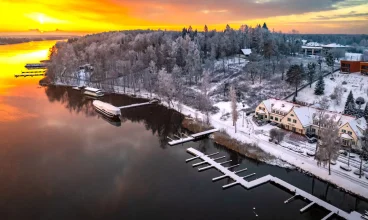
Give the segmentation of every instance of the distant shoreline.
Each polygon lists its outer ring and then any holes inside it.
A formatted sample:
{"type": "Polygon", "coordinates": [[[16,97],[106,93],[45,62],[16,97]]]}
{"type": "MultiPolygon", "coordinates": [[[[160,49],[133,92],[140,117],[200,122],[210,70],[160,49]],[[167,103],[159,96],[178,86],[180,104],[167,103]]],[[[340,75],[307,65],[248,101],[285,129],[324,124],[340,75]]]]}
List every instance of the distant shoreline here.
{"type": "Polygon", "coordinates": [[[0,37],[0,45],[10,45],[24,43],[41,41],[58,40],[64,40],[70,38],[67,36],[61,36],[55,37],[49,36],[51,37],[36,38],[32,37],[26,38],[28,37],[23,38],[11,37],[0,37]]]}

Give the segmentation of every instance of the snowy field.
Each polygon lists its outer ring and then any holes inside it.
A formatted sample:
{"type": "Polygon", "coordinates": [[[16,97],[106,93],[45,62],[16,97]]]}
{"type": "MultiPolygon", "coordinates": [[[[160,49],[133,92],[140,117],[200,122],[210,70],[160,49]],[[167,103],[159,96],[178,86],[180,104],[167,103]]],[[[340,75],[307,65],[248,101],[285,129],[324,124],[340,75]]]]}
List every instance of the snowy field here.
{"type": "MultiPolygon", "coordinates": [[[[344,74],[338,73],[334,73],[334,80],[331,80],[331,76],[325,77],[325,91],[324,96],[328,97],[330,101],[330,105],[329,110],[337,112],[343,112],[346,100],[348,95],[350,91],[352,91],[354,98],[363,97],[367,103],[368,99],[368,76],[361,75],[360,73],[344,74]],[[345,91],[344,91],[340,105],[337,105],[335,101],[330,99],[330,95],[333,93],[334,89],[337,85],[341,85],[345,91]]],[[[300,91],[298,94],[297,100],[313,104],[317,103],[321,96],[314,95],[314,91],[316,84],[315,82],[311,88],[308,87],[300,91]]],[[[364,104],[361,108],[365,108],[364,104]]],[[[289,99],[291,102],[292,98],[289,99]]]]}

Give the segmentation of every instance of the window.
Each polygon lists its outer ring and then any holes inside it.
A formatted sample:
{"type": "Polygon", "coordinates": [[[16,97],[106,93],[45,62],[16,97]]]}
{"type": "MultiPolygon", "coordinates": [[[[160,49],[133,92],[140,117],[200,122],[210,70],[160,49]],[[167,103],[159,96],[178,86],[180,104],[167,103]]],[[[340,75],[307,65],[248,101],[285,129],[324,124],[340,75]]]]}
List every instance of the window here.
{"type": "Polygon", "coordinates": [[[275,120],[278,121],[278,119],[279,118],[275,117],[275,120]]]}
{"type": "Polygon", "coordinates": [[[352,141],[352,145],[355,145],[355,141],[352,141]]]}
{"type": "Polygon", "coordinates": [[[291,122],[291,119],[289,118],[286,120],[289,122],[291,122]]]}
{"type": "Polygon", "coordinates": [[[352,135],[352,132],[350,131],[347,132],[349,133],[347,134],[352,135]]]}
{"type": "Polygon", "coordinates": [[[292,117],[294,117],[294,114],[291,114],[292,117]]]}
{"type": "Polygon", "coordinates": [[[270,119],[273,120],[274,119],[273,116],[270,116],[270,119]]]}
{"type": "Polygon", "coordinates": [[[266,114],[265,119],[267,119],[267,115],[266,114]]]}
{"type": "Polygon", "coordinates": [[[345,131],[343,128],[342,133],[346,133],[346,129],[345,131]]]}
{"type": "Polygon", "coordinates": [[[297,123],[297,122],[294,118],[293,123],[297,123]]]}

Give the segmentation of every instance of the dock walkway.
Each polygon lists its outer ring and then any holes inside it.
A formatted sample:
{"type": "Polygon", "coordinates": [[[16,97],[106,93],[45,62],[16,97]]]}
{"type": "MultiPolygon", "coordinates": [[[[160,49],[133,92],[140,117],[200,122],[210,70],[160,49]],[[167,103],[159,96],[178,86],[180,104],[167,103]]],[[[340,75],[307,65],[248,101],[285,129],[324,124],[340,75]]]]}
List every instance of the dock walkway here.
{"type": "Polygon", "coordinates": [[[269,182],[279,185],[289,190],[296,195],[307,199],[312,202],[300,210],[302,212],[309,208],[315,204],[328,210],[330,213],[322,219],[327,219],[333,215],[337,215],[343,218],[350,220],[361,220],[361,214],[355,211],[348,213],[320,199],[292,185],[278,178],[271,175],[267,175],[258,179],[248,182],[244,178],[248,176],[242,177],[236,175],[237,172],[230,171],[229,169],[221,165],[221,163],[216,161],[197,150],[193,148],[188,148],[187,151],[188,152],[203,160],[205,162],[210,165],[205,168],[211,167],[215,168],[224,174],[220,178],[228,177],[234,180],[234,182],[223,186],[224,189],[239,184],[248,189],[256,187],[269,182]]]}
{"type": "Polygon", "coordinates": [[[18,74],[14,74],[15,79],[16,78],[21,77],[27,77],[40,76],[44,76],[48,75],[44,72],[45,73],[32,73],[18,74]]]}
{"type": "Polygon", "coordinates": [[[191,135],[187,137],[178,139],[179,140],[173,140],[168,143],[171,146],[177,145],[183,143],[191,141],[193,141],[202,137],[213,133],[219,131],[218,129],[211,129],[206,131],[194,134],[191,135]]]}
{"type": "Polygon", "coordinates": [[[125,106],[117,107],[122,110],[122,109],[126,109],[130,108],[143,106],[153,104],[152,102],[145,102],[147,103],[142,103],[134,104],[125,106]]]}

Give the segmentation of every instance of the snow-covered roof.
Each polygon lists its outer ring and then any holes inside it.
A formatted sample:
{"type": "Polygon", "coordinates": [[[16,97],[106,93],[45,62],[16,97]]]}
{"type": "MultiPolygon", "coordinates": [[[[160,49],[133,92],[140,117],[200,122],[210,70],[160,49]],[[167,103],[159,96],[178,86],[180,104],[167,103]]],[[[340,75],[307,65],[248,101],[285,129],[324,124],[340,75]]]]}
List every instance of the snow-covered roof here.
{"type": "Polygon", "coordinates": [[[362,61],[363,59],[363,54],[359,53],[345,53],[345,59],[343,60],[354,61],[362,61]]]}
{"type": "Polygon", "coordinates": [[[241,51],[242,51],[244,55],[250,55],[252,53],[251,49],[241,49],[241,51]]]}
{"type": "Polygon", "coordinates": [[[272,113],[272,110],[279,111],[286,113],[290,112],[293,109],[294,105],[295,104],[286,101],[274,99],[270,99],[263,101],[263,102],[268,112],[272,113]]]}
{"type": "Polygon", "coordinates": [[[317,42],[310,42],[308,43],[304,46],[316,47],[320,47],[323,45],[317,42]]]}
{"type": "Polygon", "coordinates": [[[322,47],[308,46],[302,46],[302,49],[322,49],[322,47]]]}
{"type": "Polygon", "coordinates": [[[348,46],[341,45],[341,44],[332,43],[330,44],[324,45],[321,47],[330,48],[347,48],[348,46]]]}
{"type": "Polygon", "coordinates": [[[345,139],[349,139],[352,140],[353,138],[349,135],[345,133],[344,133],[340,136],[345,139]]]}
{"type": "Polygon", "coordinates": [[[317,111],[317,109],[309,107],[298,107],[293,109],[296,115],[303,127],[305,127],[310,126],[313,122],[313,117],[314,115],[317,111]]]}
{"type": "Polygon", "coordinates": [[[266,114],[265,111],[261,110],[258,110],[258,113],[261,114],[266,114]]]}
{"type": "Polygon", "coordinates": [[[367,129],[367,122],[363,116],[362,118],[356,119],[348,122],[350,126],[358,137],[363,136],[363,131],[367,129]]]}

